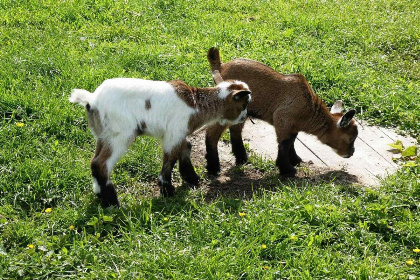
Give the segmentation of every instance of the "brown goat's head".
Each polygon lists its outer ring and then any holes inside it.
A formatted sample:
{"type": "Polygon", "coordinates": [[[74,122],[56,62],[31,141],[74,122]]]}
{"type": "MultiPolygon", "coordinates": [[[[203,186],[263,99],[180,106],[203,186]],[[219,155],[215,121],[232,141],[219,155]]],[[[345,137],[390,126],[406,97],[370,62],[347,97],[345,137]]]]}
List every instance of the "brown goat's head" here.
{"type": "Polygon", "coordinates": [[[330,128],[323,142],[335,150],[337,154],[343,157],[348,158],[352,156],[355,150],[354,143],[358,135],[358,129],[355,121],[353,118],[356,112],[353,108],[344,114],[342,112],[342,101],[337,101],[331,109],[331,113],[334,121],[334,123],[330,128]]]}

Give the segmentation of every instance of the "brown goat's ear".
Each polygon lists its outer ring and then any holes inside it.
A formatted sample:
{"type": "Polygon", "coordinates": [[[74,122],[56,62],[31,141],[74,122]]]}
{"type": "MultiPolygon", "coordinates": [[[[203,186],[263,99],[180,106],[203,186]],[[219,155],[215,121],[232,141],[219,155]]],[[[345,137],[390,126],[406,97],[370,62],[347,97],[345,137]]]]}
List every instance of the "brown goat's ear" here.
{"type": "Polygon", "coordinates": [[[251,92],[247,90],[238,90],[240,91],[236,91],[231,95],[233,95],[233,99],[236,101],[238,101],[244,98],[246,98],[248,102],[249,101],[251,92]]]}
{"type": "Polygon", "coordinates": [[[356,112],[354,109],[352,109],[350,110],[342,116],[342,117],[338,122],[339,127],[341,128],[345,128],[345,127],[349,126],[351,120],[354,116],[356,112]]]}
{"type": "Polygon", "coordinates": [[[337,100],[331,108],[331,112],[332,114],[337,113],[341,113],[342,111],[342,106],[343,102],[340,100],[338,100],[338,102],[337,100]]]}
{"type": "Polygon", "coordinates": [[[221,76],[220,72],[218,70],[214,70],[212,74],[214,80],[216,84],[216,85],[221,83],[222,81],[223,83],[223,78],[221,76]]]}

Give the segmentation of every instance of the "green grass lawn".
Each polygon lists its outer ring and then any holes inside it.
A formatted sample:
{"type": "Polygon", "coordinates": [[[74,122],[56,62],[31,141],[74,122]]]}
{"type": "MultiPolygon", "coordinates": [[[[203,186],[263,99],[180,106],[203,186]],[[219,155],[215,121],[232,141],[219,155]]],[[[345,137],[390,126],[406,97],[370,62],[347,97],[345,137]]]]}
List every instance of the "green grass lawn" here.
{"type": "MultiPolygon", "coordinates": [[[[213,84],[205,54],[210,46],[219,46],[224,62],[236,57],[245,57],[261,61],[282,73],[303,73],[315,91],[329,106],[338,98],[357,110],[359,118],[381,125],[398,127],[401,131],[420,139],[420,1],[224,1],[152,0],[138,1],[0,1],[0,279],[53,279],[62,277],[80,279],[332,279],[420,279],[420,254],[412,250],[420,247],[420,166],[406,167],[374,189],[331,182],[314,183],[307,181],[285,183],[278,180],[272,163],[253,160],[248,167],[266,171],[270,191],[256,188],[253,195],[241,198],[227,194],[207,200],[201,190],[182,189],[173,200],[153,197],[150,190],[156,185],[161,163],[159,142],[142,137],[118,164],[113,177],[123,204],[120,209],[101,209],[91,190],[89,162],[94,150],[94,139],[88,130],[84,109],[67,102],[72,88],[82,88],[92,91],[105,79],[113,77],[135,77],[159,80],[181,79],[194,86],[209,86],[213,84]]],[[[201,172],[204,181],[209,179],[201,172]]]]}

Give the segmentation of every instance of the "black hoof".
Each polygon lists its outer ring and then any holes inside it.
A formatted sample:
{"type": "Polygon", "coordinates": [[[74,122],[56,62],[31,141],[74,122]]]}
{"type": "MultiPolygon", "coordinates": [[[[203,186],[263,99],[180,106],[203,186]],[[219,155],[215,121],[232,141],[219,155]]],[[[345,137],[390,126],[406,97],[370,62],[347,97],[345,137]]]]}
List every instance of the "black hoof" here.
{"type": "Polygon", "coordinates": [[[248,162],[248,157],[246,154],[239,157],[236,157],[236,165],[242,165],[248,162]]]}
{"type": "Polygon", "coordinates": [[[184,164],[186,165],[180,164],[180,168],[179,168],[182,179],[188,183],[194,185],[198,185],[199,180],[200,178],[196,173],[193,166],[190,164],[184,164]]]}
{"type": "Polygon", "coordinates": [[[221,168],[220,169],[220,164],[219,160],[207,158],[207,167],[206,165],[207,170],[210,175],[216,175],[220,172],[221,168]]]}
{"type": "Polygon", "coordinates": [[[299,156],[295,156],[297,157],[290,158],[290,161],[293,166],[296,166],[303,162],[301,158],[299,156]]]}
{"type": "Polygon", "coordinates": [[[102,200],[102,206],[106,208],[107,207],[113,206],[116,207],[120,207],[120,203],[117,196],[115,189],[112,184],[107,184],[106,186],[101,188],[101,193],[96,195],[102,200]]]}
{"type": "Polygon", "coordinates": [[[297,171],[294,167],[290,167],[288,168],[284,168],[280,169],[280,175],[284,176],[285,177],[295,177],[295,176],[297,172],[297,171]]]}
{"type": "Polygon", "coordinates": [[[194,185],[198,185],[199,183],[199,181],[200,177],[198,175],[194,174],[195,175],[191,175],[183,177],[182,177],[184,181],[185,181],[189,184],[194,185]]]}
{"type": "Polygon", "coordinates": [[[171,185],[167,185],[165,186],[161,186],[160,189],[160,194],[164,197],[174,197],[175,193],[175,187],[174,187],[171,185]]]}

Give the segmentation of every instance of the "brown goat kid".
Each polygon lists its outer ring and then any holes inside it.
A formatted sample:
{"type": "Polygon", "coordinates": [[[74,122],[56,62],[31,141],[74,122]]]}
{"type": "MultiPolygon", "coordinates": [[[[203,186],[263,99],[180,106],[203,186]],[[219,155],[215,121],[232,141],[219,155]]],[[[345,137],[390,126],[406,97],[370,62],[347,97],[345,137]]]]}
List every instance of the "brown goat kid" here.
{"type": "MultiPolygon", "coordinates": [[[[299,74],[284,75],[259,62],[240,58],[227,63],[221,63],[218,49],[210,48],[208,52],[208,58],[212,71],[218,70],[224,79],[240,80],[248,84],[253,96],[248,108],[248,116],[263,120],[274,126],[279,145],[276,163],[282,175],[293,176],[297,173],[295,168],[302,160],[296,153],[294,145],[298,132],[302,131],[317,136],[320,141],[334,149],[341,156],[347,158],[352,156],[354,152],[354,142],[358,134],[357,126],[354,120],[355,110],[349,110],[346,114],[341,113],[342,101],[337,101],[330,111],[318,96],[314,93],[303,75],[299,74]]],[[[236,164],[242,164],[249,160],[243,144],[241,135],[244,123],[231,126],[217,124],[207,128],[206,138],[207,162],[207,169],[210,174],[217,174],[220,170],[220,165],[217,147],[218,140],[225,129],[229,126],[232,146],[232,150],[236,158],[236,164]]]]}

